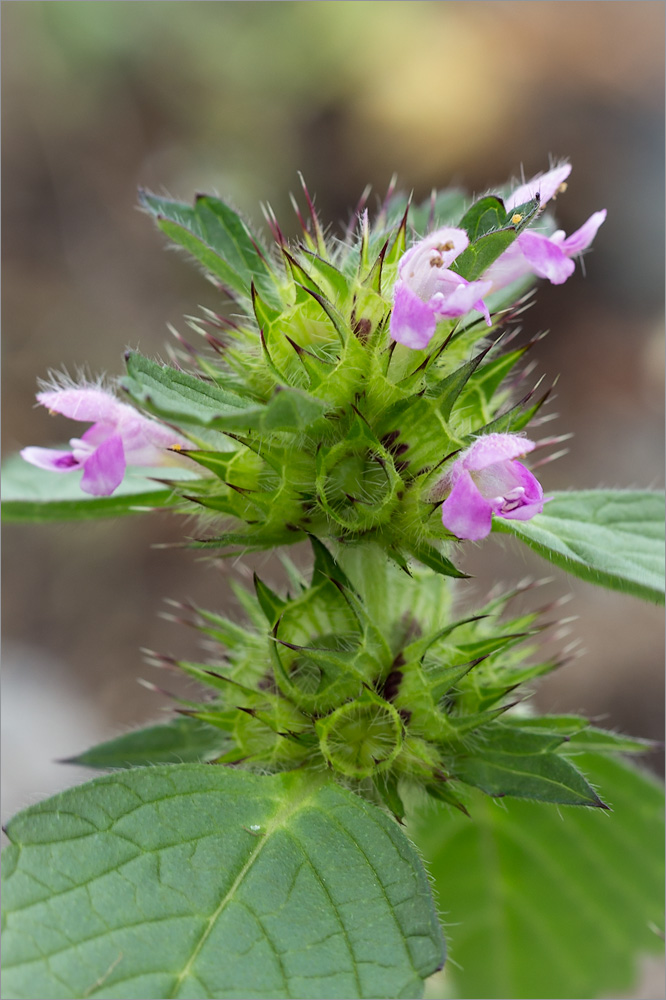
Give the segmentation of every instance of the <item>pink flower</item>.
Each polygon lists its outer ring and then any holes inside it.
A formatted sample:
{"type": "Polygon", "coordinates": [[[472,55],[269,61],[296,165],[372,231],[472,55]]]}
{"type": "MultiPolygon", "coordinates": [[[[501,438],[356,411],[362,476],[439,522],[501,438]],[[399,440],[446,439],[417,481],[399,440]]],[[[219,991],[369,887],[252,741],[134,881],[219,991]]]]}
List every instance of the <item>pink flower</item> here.
{"type": "Polygon", "coordinates": [[[76,420],[94,423],[79,439],[70,439],[71,452],[37,447],[27,447],[20,452],[24,460],[40,468],[56,472],[66,472],[82,469],[81,489],[90,494],[98,496],[110,496],[123,480],[127,464],[150,466],[167,464],[174,459],[164,449],[189,445],[187,441],[165,426],[142,416],[132,407],[117,400],[110,392],[95,386],[65,388],[37,393],[37,400],[51,411],[76,420]]]}
{"type": "Polygon", "coordinates": [[[497,290],[530,273],[549,280],[552,284],[560,284],[565,282],[575,270],[574,258],[591,244],[597,231],[606,218],[606,209],[594,213],[576,232],[567,237],[561,229],[549,237],[531,230],[524,231],[488,269],[485,273],[485,278],[491,281],[493,290],[497,290]]]}
{"type": "MultiPolygon", "coordinates": [[[[484,278],[492,281],[494,292],[529,274],[548,279],[553,284],[563,284],[575,270],[574,258],[590,246],[598,230],[606,218],[606,209],[596,212],[576,231],[568,237],[561,229],[549,237],[532,230],[525,230],[486,271],[484,278]]],[[[508,212],[539,194],[541,208],[561,190],[571,170],[570,164],[563,164],[542,175],[538,175],[514,191],[504,202],[508,212]]]]}
{"type": "Polygon", "coordinates": [[[452,488],[442,507],[442,520],[445,528],[460,538],[478,540],[487,536],[491,530],[493,515],[509,519],[528,520],[542,511],[545,502],[541,486],[530,470],[514,459],[533,450],[535,445],[532,441],[514,434],[493,433],[481,437],[454,462],[444,482],[452,488]]]}
{"type": "Polygon", "coordinates": [[[393,339],[415,349],[425,349],[434,334],[439,319],[460,317],[472,310],[482,312],[489,326],[491,321],[482,297],[492,288],[488,280],[470,282],[449,269],[451,264],[468,245],[469,241],[464,230],[451,227],[444,227],[434,232],[410,248],[399,262],[390,327],[390,332],[393,339]]]}

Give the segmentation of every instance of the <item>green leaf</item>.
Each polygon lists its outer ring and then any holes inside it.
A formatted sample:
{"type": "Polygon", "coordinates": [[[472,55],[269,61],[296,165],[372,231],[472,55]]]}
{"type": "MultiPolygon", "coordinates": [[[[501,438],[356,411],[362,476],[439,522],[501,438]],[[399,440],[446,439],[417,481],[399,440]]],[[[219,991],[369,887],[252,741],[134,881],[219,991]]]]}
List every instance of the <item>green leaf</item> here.
{"type": "Polygon", "coordinates": [[[516,750],[514,745],[513,752],[496,752],[492,750],[480,749],[474,754],[456,759],[454,766],[455,775],[464,782],[479,788],[489,796],[498,797],[508,796],[531,799],[544,802],[607,808],[580,772],[565,758],[555,753],[546,752],[526,753],[516,750]]]}
{"type": "Polygon", "coordinates": [[[256,424],[250,426],[258,430],[275,431],[281,430],[292,431],[298,431],[306,429],[322,416],[326,408],[326,403],[296,389],[280,389],[269,401],[256,424]]]}
{"type": "Polygon", "coordinates": [[[554,493],[541,514],[526,522],[494,519],[493,530],[515,535],[552,563],[585,580],[656,602],[664,603],[664,498],[662,493],[645,491],[591,490],[589,491],[554,493]]]}
{"type": "Polygon", "coordinates": [[[452,269],[470,281],[478,279],[488,268],[508,247],[535,217],[539,208],[539,200],[535,199],[508,214],[504,210],[503,202],[495,196],[487,196],[470,207],[460,224],[468,233],[472,242],[462,254],[451,265],[452,269]]]}
{"type": "Polygon", "coordinates": [[[526,730],[551,736],[560,735],[565,742],[560,745],[560,753],[578,754],[582,752],[607,753],[627,753],[644,754],[654,751],[660,745],[653,740],[630,737],[594,726],[585,718],[574,715],[545,715],[530,717],[520,716],[504,718],[504,727],[515,726],[517,730],[524,734],[526,730]]]}
{"type": "Polygon", "coordinates": [[[250,401],[236,394],[174,368],[163,366],[133,351],[127,358],[128,377],[123,380],[123,384],[134,400],[152,413],[164,419],[195,427],[202,426],[223,431],[268,430],[302,430],[321,416],[326,404],[295,389],[281,389],[266,403],[250,401]]]}
{"type": "Polygon", "coordinates": [[[543,730],[535,727],[522,728],[520,720],[516,720],[512,725],[509,719],[507,723],[495,725],[484,733],[484,749],[489,748],[494,752],[498,752],[506,754],[531,754],[548,752],[560,746],[567,738],[567,734],[560,731],[550,731],[544,726],[543,730]]]}
{"type": "Polygon", "coordinates": [[[197,195],[194,206],[151,195],[141,190],[139,194],[140,204],[154,216],[160,229],[172,240],[183,247],[211,273],[233,292],[249,299],[251,286],[254,282],[264,298],[272,305],[280,305],[280,294],[273,275],[267,263],[267,255],[239,215],[225,203],[211,196],[197,195]]]}
{"type": "Polygon", "coordinates": [[[3,463],[2,471],[3,479],[2,521],[17,523],[91,519],[120,516],[142,512],[146,509],[169,507],[180,500],[174,490],[149,477],[179,481],[200,479],[196,471],[173,465],[156,468],[143,468],[129,467],[123,481],[110,497],[97,497],[83,492],[80,487],[81,472],[58,474],[31,465],[18,456],[13,456],[3,463]]]}
{"type": "Polygon", "coordinates": [[[658,745],[652,740],[629,737],[596,727],[592,726],[572,735],[567,743],[562,746],[561,752],[575,754],[580,752],[609,753],[627,753],[644,754],[654,751],[658,745]]]}
{"type": "Polygon", "coordinates": [[[17,815],[7,827],[11,845],[5,852],[4,995],[19,998],[143,997],[349,998],[421,997],[424,979],[443,964],[443,941],[425,874],[415,850],[391,818],[348,790],[304,772],[257,776],[220,767],[187,764],[117,772],[68,791],[17,815]]]}
{"type": "Polygon", "coordinates": [[[614,759],[589,756],[584,759],[584,771],[612,806],[613,811],[562,808],[510,799],[497,804],[478,794],[468,803],[472,822],[443,807],[431,807],[419,817],[412,831],[435,881],[438,898],[446,920],[451,960],[445,973],[451,994],[460,998],[586,998],[629,994],[636,981],[639,957],[648,952],[659,954],[663,947],[657,928],[663,928],[663,791],[655,780],[614,759]]]}
{"type": "Polygon", "coordinates": [[[466,231],[471,242],[490,232],[499,229],[506,223],[506,212],[503,201],[496,196],[490,195],[476,201],[468,210],[459,223],[459,227],[466,231]]]}
{"type": "Polygon", "coordinates": [[[61,762],[99,769],[121,769],[160,764],[193,763],[205,762],[219,756],[227,746],[227,742],[220,730],[204,724],[196,719],[182,716],[167,722],[132,731],[100,744],[61,762]]]}

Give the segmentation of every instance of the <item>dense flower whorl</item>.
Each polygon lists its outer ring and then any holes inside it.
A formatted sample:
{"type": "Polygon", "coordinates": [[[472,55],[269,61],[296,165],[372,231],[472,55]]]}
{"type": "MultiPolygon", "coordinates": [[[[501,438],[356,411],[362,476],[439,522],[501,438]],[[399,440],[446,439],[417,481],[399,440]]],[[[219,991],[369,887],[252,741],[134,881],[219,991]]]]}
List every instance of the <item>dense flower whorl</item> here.
{"type": "Polygon", "coordinates": [[[394,294],[394,304],[391,319],[390,332],[393,339],[415,349],[424,349],[432,338],[439,318],[456,318],[475,310],[482,313],[490,326],[490,318],[482,297],[492,288],[489,281],[468,281],[450,269],[450,265],[468,246],[469,240],[465,230],[444,226],[410,248],[400,260],[394,294]]]}
{"type": "Polygon", "coordinates": [[[515,459],[535,449],[534,442],[514,434],[495,433],[481,437],[457,458],[443,481],[452,490],[442,506],[442,522],[447,529],[461,539],[478,540],[484,538],[490,533],[493,514],[506,519],[529,520],[536,514],[542,512],[545,501],[540,483],[527,468],[515,459]]]}
{"type": "Polygon", "coordinates": [[[45,391],[37,394],[38,401],[52,412],[61,414],[71,419],[94,423],[79,439],[70,439],[70,451],[33,447],[24,448],[20,453],[24,460],[40,468],[55,472],[68,472],[82,469],[81,490],[96,496],[107,496],[112,494],[123,481],[127,464],[149,466],[169,464],[175,459],[165,451],[169,448],[189,446],[185,439],[164,425],[142,416],[133,407],[121,402],[111,393],[96,386],[84,386],[45,391]]]}

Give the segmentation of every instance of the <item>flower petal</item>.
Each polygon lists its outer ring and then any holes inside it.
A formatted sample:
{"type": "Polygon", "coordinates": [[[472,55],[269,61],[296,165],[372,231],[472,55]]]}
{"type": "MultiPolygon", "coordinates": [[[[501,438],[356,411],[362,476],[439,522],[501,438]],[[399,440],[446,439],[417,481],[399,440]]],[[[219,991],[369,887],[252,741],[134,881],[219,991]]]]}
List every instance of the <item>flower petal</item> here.
{"type": "Polygon", "coordinates": [[[131,407],[128,407],[128,412],[123,414],[116,429],[122,438],[126,459],[129,464],[140,465],[161,465],[168,462],[170,456],[164,450],[175,446],[188,447],[189,442],[166,425],[147,419],[131,407]]]}
{"type": "Polygon", "coordinates": [[[45,391],[37,394],[38,401],[50,410],[72,419],[84,422],[102,422],[115,425],[124,410],[132,410],[129,406],[120,402],[109,392],[97,387],[84,387],[45,391]]]}
{"type": "Polygon", "coordinates": [[[20,454],[23,459],[36,467],[55,472],[69,472],[81,468],[81,464],[71,451],[65,451],[36,447],[27,447],[21,450],[20,454]]]}
{"type": "MultiPolygon", "coordinates": [[[[498,462],[512,460],[531,451],[535,448],[535,443],[528,439],[517,434],[492,433],[479,437],[457,460],[455,464],[459,466],[461,470],[480,471],[498,462]]],[[[452,479],[454,478],[452,469],[452,479]]]]}
{"type": "Polygon", "coordinates": [[[519,235],[515,242],[519,244],[521,250],[532,271],[540,277],[547,278],[552,284],[560,284],[565,282],[575,270],[575,266],[561,245],[547,237],[530,231],[526,231],[519,235]]]}
{"type": "Polygon", "coordinates": [[[520,462],[514,461],[512,465],[515,474],[520,484],[525,490],[524,499],[528,504],[535,503],[543,502],[543,490],[540,483],[533,473],[520,462]]]}
{"type": "Polygon", "coordinates": [[[543,174],[535,176],[531,180],[517,188],[504,202],[507,212],[529,201],[538,194],[541,206],[545,205],[558,191],[561,185],[569,175],[572,169],[571,164],[565,163],[543,174]]]}
{"type": "Polygon", "coordinates": [[[492,291],[497,291],[532,273],[532,269],[522,252],[517,238],[508,247],[490,266],[484,273],[484,278],[490,281],[492,286],[492,291]]]}
{"type": "Polygon", "coordinates": [[[90,494],[97,496],[107,496],[112,494],[122,481],[126,465],[122,439],[119,434],[115,434],[104,441],[91,455],[85,462],[83,476],[81,482],[81,489],[90,494]]]}
{"type": "Polygon", "coordinates": [[[429,300],[429,306],[439,315],[453,318],[465,315],[473,309],[477,310],[483,313],[488,323],[490,323],[490,317],[483,301],[483,296],[489,293],[493,282],[486,280],[467,282],[452,271],[447,271],[446,285],[429,300]],[[443,291],[447,285],[450,290],[443,291]]]}
{"type": "Polygon", "coordinates": [[[570,256],[574,256],[580,253],[591,244],[598,230],[605,220],[607,213],[605,209],[594,213],[582,226],[568,237],[560,244],[565,253],[570,256]]]}
{"type": "Polygon", "coordinates": [[[440,290],[440,275],[444,274],[455,259],[469,245],[469,238],[464,230],[451,227],[443,227],[418,242],[403,255],[398,266],[398,279],[404,281],[415,294],[423,301],[427,301],[436,291],[440,290]]]}
{"type": "Polygon", "coordinates": [[[413,349],[423,349],[427,346],[435,331],[437,323],[435,315],[431,307],[420,299],[403,281],[397,280],[395,287],[394,304],[390,322],[390,333],[393,339],[413,349]]]}
{"type": "Polygon", "coordinates": [[[442,506],[442,520],[444,527],[458,537],[473,540],[479,540],[486,537],[490,532],[492,524],[492,505],[485,499],[481,495],[468,472],[464,471],[459,476],[449,496],[442,506]]]}

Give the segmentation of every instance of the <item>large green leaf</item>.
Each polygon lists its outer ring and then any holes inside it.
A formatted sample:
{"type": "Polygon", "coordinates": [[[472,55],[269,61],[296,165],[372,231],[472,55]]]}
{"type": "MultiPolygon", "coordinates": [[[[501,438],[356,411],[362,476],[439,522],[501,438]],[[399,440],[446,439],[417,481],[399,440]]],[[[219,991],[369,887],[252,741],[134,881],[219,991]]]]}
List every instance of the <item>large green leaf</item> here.
{"type": "Polygon", "coordinates": [[[143,468],[129,467],[122,483],[110,497],[97,497],[83,492],[80,487],[81,472],[55,473],[31,465],[16,455],[3,462],[2,516],[3,522],[39,522],[104,518],[136,513],[143,510],[170,506],[179,499],[172,489],[155,480],[166,479],[176,481],[201,479],[197,471],[174,465],[157,468],[143,468]]]}
{"type": "Polygon", "coordinates": [[[424,871],[416,853],[398,826],[374,805],[322,778],[295,772],[265,777],[208,765],[187,764],[117,772],[68,791],[17,815],[7,829],[12,844],[5,852],[4,996],[15,998],[349,998],[416,997],[422,995],[423,979],[443,964],[443,940],[424,871]]]}
{"type": "Polygon", "coordinates": [[[451,995],[461,998],[588,998],[625,993],[635,983],[640,955],[663,948],[659,928],[663,928],[663,791],[656,781],[613,758],[587,756],[576,759],[613,809],[611,814],[599,810],[550,806],[511,800],[496,803],[477,793],[470,803],[471,820],[440,805],[422,812],[412,832],[436,883],[437,894],[447,926],[451,960],[445,972],[451,995]]]}
{"type": "Polygon", "coordinates": [[[526,522],[494,518],[494,530],[515,535],[548,560],[582,579],[653,601],[664,602],[664,497],[662,493],[647,491],[590,490],[579,492],[554,493],[541,514],[526,522]]]}
{"type": "Polygon", "coordinates": [[[270,304],[279,306],[281,301],[274,277],[267,263],[267,254],[240,216],[222,201],[211,196],[198,195],[192,207],[187,204],[155,196],[140,189],[139,201],[155,218],[160,229],[171,239],[185,249],[232,292],[250,299],[253,281],[270,304]]]}
{"type": "Polygon", "coordinates": [[[227,738],[219,729],[205,724],[193,717],[180,716],[167,722],[131,731],[99,744],[62,762],[97,769],[122,769],[148,765],[205,762],[220,756],[227,747],[227,738]]]}

